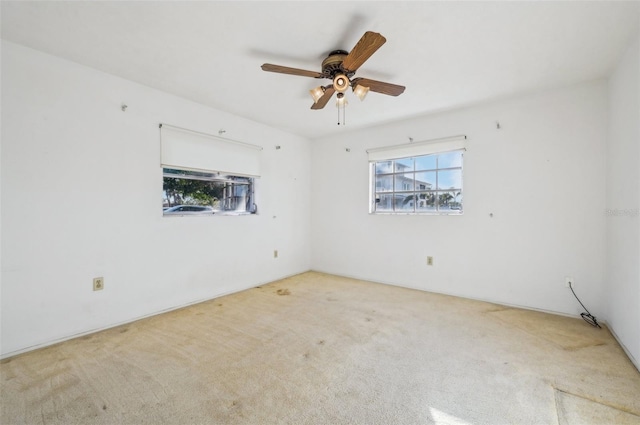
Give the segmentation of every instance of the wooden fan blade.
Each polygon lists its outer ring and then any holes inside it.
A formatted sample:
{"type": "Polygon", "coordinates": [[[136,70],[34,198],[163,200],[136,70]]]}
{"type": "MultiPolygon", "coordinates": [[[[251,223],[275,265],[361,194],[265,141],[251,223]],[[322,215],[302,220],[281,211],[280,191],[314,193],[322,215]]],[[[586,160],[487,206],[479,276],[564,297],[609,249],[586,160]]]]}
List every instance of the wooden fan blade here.
{"type": "Polygon", "coordinates": [[[266,63],[261,66],[261,69],[264,71],[273,72],[286,74],[316,78],[325,78],[324,75],[318,72],[305,70],[266,63]]]}
{"type": "Polygon", "coordinates": [[[389,83],[372,80],[364,78],[357,78],[351,81],[353,86],[361,85],[365,87],[369,87],[370,91],[381,93],[386,95],[397,96],[403,93],[406,87],[389,83]]]}
{"type": "Polygon", "coordinates": [[[367,31],[361,38],[343,61],[342,66],[346,71],[355,71],[374,53],[386,42],[385,37],[378,33],[367,31]]]}
{"type": "Polygon", "coordinates": [[[325,87],[325,91],[323,96],[319,99],[317,103],[314,103],[311,107],[312,110],[316,110],[324,108],[332,96],[335,91],[335,89],[331,85],[325,87]]]}

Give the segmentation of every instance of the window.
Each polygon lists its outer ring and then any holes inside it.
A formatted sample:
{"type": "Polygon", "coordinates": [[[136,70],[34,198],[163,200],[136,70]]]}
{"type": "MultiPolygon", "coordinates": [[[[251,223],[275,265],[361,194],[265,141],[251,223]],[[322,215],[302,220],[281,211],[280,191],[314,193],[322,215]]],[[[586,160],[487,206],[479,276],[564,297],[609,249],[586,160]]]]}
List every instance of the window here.
{"type": "Polygon", "coordinates": [[[444,138],[393,146],[375,148],[367,150],[370,167],[370,213],[387,214],[432,214],[461,215],[463,211],[463,186],[462,182],[464,153],[466,149],[466,135],[444,138]]]}
{"type": "Polygon", "coordinates": [[[261,147],[190,130],[161,124],[161,161],[163,180],[163,215],[239,215],[256,213],[255,192],[255,180],[260,174],[260,155],[261,147]]]}
{"type": "Polygon", "coordinates": [[[163,168],[163,215],[202,215],[223,214],[230,215],[255,213],[256,209],[254,201],[254,179],[250,177],[223,175],[219,173],[209,173],[163,168]]]}

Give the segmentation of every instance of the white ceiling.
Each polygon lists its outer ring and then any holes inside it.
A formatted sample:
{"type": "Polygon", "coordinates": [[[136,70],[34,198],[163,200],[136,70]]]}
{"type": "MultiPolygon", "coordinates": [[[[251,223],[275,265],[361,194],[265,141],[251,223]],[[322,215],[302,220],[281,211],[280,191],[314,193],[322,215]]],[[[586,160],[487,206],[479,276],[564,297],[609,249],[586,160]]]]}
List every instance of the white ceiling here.
{"type": "Polygon", "coordinates": [[[153,2],[148,1],[66,2],[1,1],[2,38],[95,68],[127,79],[313,139],[338,132],[514,95],[607,77],[639,28],[640,2],[418,2],[388,1],[384,2],[270,1],[175,1],[153,2]],[[266,62],[320,72],[321,60],[333,49],[350,50],[366,30],[381,32],[388,40],[358,71],[356,75],[407,86],[405,93],[396,98],[372,92],[362,103],[350,93],[345,126],[337,126],[337,111],[332,101],[321,111],[309,110],[312,100],[307,90],[328,81],[261,71],[260,65],[266,62]]]}

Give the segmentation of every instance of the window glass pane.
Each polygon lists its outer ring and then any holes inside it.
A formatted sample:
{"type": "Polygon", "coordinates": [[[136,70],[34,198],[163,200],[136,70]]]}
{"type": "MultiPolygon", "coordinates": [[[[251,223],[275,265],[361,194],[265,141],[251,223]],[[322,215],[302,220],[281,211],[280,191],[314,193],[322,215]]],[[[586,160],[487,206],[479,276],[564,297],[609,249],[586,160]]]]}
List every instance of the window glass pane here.
{"type": "Polygon", "coordinates": [[[219,198],[222,193],[222,188],[218,182],[180,178],[165,177],[163,179],[163,200],[164,214],[168,215],[183,212],[198,212],[191,206],[210,206],[208,212],[212,213],[213,200],[219,198]]]}
{"type": "Polygon", "coordinates": [[[431,170],[436,169],[436,155],[428,155],[426,156],[420,156],[415,159],[415,167],[416,171],[425,170],[431,170]]]}
{"type": "Polygon", "coordinates": [[[376,176],[375,180],[376,182],[376,189],[375,187],[376,192],[392,191],[393,189],[393,175],[384,175],[380,176],[376,176]]]}
{"type": "Polygon", "coordinates": [[[436,212],[436,194],[433,192],[421,192],[417,194],[417,199],[416,210],[423,212],[436,212]]]}
{"type": "Polygon", "coordinates": [[[394,208],[396,212],[413,212],[415,201],[413,193],[408,195],[402,194],[396,194],[394,198],[394,208]]]}
{"type": "Polygon", "coordinates": [[[456,169],[454,170],[450,170],[438,171],[438,189],[450,189],[454,188],[459,189],[462,187],[462,169],[456,169]]]}
{"type": "Polygon", "coordinates": [[[416,184],[416,190],[424,190],[435,189],[436,183],[436,172],[419,172],[415,173],[416,177],[415,176],[416,184]]]}
{"type": "Polygon", "coordinates": [[[412,158],[401,158],[403,159],[399,159],[395,160],[395,167],[394,171],[396,172],[400,172],[413,171],[413,167],[414,159],[412,158]]]}
{"type": "Polygon", "coordinates": [[[395,191],[414,191],[414,173],[405,173],[403,174],[395,174],[395,191]]]}
{"type": "Polygon", "coordinates": [[[452,206],[456,205],[456,201],[458,192],[452,191],[446,191],[444,192],[438,191],[437,194],[438,210],[443,211],[450,210],[452,206]]]}
{"type": "Polygon", "coordinates": [[[444,209],[445,207],[446,198],[443,196],[443,192],[436,192],[436,204],[438,209],[444,209]]]}
{"type": "Polygon", "coordinates": [[[376,162],[375,165],[375,174],[382,174],[389,173],[393,172],[393,161],[385,161],[381,162],[376,162]]]}
{"type": "Polygon", "coordinates": [[[449,204],[452,211],[460,212],[461,213],[463,208],[462,197],[462,193],[460,192],[454,192],[451,194],[455,197],[454,198],[449,204]]]}
{"type": "Polygon", "coordinates": [[[225,186],[224,197],[214,202],[214,208],[218,210],[229,211],[234,211],[238,212],[246,210],[246,206],[248,191],[247,193],[248,186],[240,184],[227,183],[225,186]]]}
{"type": "Polygon", "coordinates": [[[452,152],[445,153],[438,155],[438,168],[442,168],[461,167],[462,165],[462,157],[463,151],[456,151],[452,152]]]}
{"type": "Polygon", "coordinates": [[[393,194],[381,194],[376,196],[376,203],[375,210],[381,212],[393,212],[393,194]]]}

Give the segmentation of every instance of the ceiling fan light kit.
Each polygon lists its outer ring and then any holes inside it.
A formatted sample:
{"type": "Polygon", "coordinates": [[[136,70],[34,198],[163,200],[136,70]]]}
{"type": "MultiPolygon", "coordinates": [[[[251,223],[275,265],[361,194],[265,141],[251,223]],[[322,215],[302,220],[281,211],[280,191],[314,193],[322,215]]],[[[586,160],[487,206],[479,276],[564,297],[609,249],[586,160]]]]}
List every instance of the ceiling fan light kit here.
{"type": "Polygon", "coordinates": [[[350,82],[347,76],[343,74],[338,74],[334,76],[333,81],[333,86],[336,91],[340,93],[344,93],[348,88],[350,84],[350,82]]]}
{"type": "Polygon", "coordinates": [[[336,107],[343,107],[348,105],[348,101],[347,100],[345,96],[344,98],[344,93],[338,93],[337,96],[336,107]]]}
{"type": "Polygon", "coordinates": [[[325,88],[323,86],[319,86],[309,91],[314,101],[314,104],[317,103],[319,99],[323,96],[325,92],[325,88]]]}
{"type": "Polygon", "coordinates": [[[362,85],[361,85],[357,85],[353,86],[353,92],[362,102],[370,90],[370,88],[362,85]]]}
{"type": "Polygon", "coordinates": [[[337,107],[344,109],[347,103],[344,93],[351,87],[355,95],[362,101],[370,91],[393,96],[398,96],[404,92],[404,86],[362,78],[352,78],[359,67],[385,43],[386,39],[379,33],[367,31],[360,39],[351,51],[337,50],[332,51],[322,62],[322,72],[316,72],[266,63],[261,66],[262,70],[272,72],[316,78],[324,78],[332,80],[332,84],[327,86],[319,86],[309,91],[314,101],[310,109],[316,110],[324,108],[333,94],[337,91],[337,107]]]}

